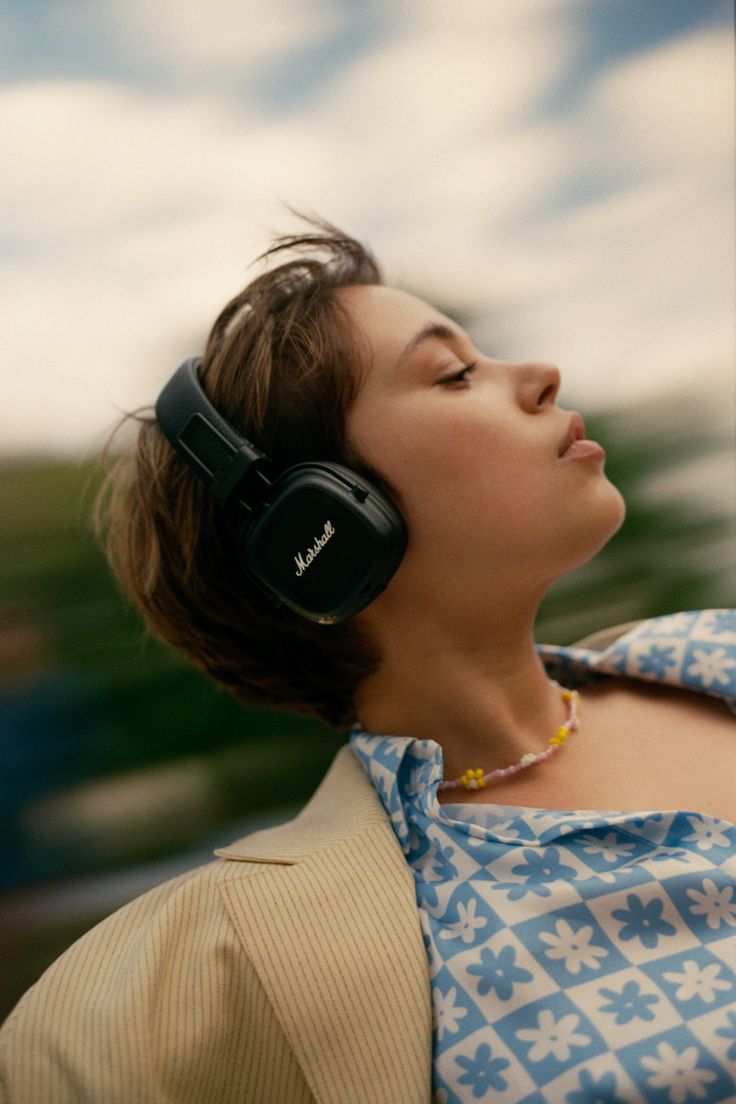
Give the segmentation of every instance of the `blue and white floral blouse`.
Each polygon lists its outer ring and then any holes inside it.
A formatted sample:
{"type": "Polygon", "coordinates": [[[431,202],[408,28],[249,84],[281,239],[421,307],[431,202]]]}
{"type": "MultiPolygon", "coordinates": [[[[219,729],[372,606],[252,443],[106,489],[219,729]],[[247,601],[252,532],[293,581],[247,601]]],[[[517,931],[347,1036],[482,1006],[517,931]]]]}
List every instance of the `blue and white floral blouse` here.
{"type": "MultiPolygon", "coordinates": [[[[515,806],[437,803],[437,785],[443,778],[442,750],[435,741],[373,735],[357,729],[350,742],[382,798],[413,874],[429,966],[434,1014],[433,1085],[435,1104],[486,1102],[514,1104],[680,1104],[736,1101],[736,824],[696,812],[578,810],[567,812],[515,806]]],[[[568,688],[609,675],[643,678],[725,698],[736,712],[736,610],[691,611],[641,622],[601,653],[574,647],[537,646],[549,673],[568,688]]]]}

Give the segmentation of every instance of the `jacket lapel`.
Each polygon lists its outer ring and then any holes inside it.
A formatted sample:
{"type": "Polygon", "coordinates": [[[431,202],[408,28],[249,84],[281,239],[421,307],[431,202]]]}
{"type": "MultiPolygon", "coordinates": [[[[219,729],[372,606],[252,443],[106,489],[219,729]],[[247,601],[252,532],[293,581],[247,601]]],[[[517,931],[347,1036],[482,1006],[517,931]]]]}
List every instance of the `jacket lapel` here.
{"type": "Polygon", "coordinates": [[[428,971],[412,876],[382,804],[349,744],[342,747],[316,794],[298,817],[289,824],[255,833],[216,853],[233,862],[233,876],[220,882],[220,891],[233,922],[282,1025],[289,1044],[319,1104],[396,1104],[426,1104],[430,1093],[432,1022],[428,971]]]}

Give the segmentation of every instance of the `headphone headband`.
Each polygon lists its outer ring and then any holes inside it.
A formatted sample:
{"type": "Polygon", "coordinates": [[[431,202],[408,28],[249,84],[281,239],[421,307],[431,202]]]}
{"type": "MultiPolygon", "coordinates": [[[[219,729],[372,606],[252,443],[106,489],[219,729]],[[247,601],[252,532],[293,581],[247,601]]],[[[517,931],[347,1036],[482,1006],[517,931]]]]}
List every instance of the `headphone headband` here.
{"type": "Polygon", "coordinates": [[[219,503],[225,505],[239,485],[245,482],[248,473],[265,475],[268,464],[265,454],[244,438],[214,409],[202,390],[198,374],[202,364],[202,357],[192,357],[184,362],[162,390],[155,407],[157,420],[168,440],[205,484],[219,503]]]}

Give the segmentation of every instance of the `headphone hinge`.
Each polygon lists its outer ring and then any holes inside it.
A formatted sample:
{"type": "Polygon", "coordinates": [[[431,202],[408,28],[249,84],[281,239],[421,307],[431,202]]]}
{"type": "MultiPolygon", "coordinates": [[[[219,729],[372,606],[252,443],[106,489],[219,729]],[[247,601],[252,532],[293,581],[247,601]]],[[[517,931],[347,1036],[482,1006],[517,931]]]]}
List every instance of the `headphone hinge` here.
{"type": "Polygon", "coordinates": [[[261,454],[254,456],[254,449],[249,445],[239,449],[230,457],[214,472],[211,487],[211,492],[221,506],[225,506],[235,491],[248,475],[258,475],[268,486],[268,481],[261,469],[264,458],[261,454]]]}

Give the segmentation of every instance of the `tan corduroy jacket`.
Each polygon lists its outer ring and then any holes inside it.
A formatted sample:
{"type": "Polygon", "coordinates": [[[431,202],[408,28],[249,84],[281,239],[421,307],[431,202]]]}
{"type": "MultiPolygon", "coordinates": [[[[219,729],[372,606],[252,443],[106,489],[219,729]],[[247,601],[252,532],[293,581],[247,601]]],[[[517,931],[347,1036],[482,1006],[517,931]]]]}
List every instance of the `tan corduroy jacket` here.
{"type": "Polygon", "coordinates": [[[348,743],[341,748],[311,802],[289,824],[254,833],[217,853],[221,859],[159,886],[110,916],[65,952],[22,999],[0,1032],[0,1101],[16,1104],[347,1104],[425,1104],[430,1100],[431,1054],[430,984],[412,877],[380,799],[348,743]]]}

